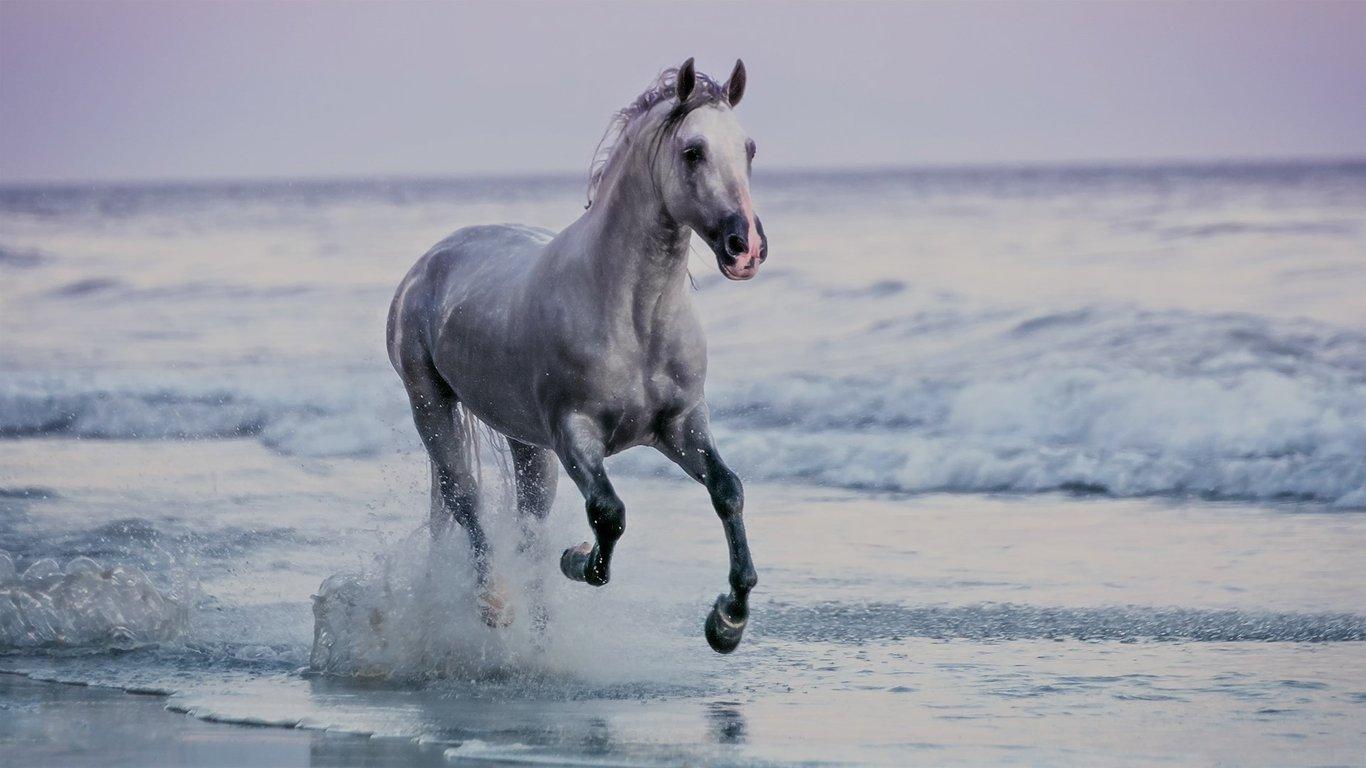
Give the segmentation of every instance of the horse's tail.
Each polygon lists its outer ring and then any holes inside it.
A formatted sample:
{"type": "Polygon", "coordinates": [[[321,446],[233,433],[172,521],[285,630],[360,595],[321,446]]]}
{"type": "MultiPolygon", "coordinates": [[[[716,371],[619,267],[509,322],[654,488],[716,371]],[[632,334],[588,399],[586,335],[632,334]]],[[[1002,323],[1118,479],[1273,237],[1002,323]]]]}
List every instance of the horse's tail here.
{"type": "Polygon", "coordinates": [[[464,426],[465,448],[474,461],[476,476],[481,479],[480,488],[487,489],[487,476],[484,471],[484,457],[488,455],[490,473],[495,477],[498,496],[493,500],[501,503],[515,499],[515,481],[510,450],[503,435],[482,421],[462,402],[457,402],[454,417],[460,420],[464,426]]]}

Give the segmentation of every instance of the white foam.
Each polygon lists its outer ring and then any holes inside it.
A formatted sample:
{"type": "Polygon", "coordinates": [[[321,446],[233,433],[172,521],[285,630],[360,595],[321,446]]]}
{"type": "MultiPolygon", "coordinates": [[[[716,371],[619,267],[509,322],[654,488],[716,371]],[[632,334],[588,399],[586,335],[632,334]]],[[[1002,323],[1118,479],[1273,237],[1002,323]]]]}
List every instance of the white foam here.
{"type": "Polygon", "coordinates": [[[378,553],[368,568],[334,574],[323,581],[314,597],[314,638],[309,668],[322,674],[407,680],[450,679],[565,695],[571,691],[623,687],[640,691],[694,684],[698,673],[682,662],[685,657],[705,659],[690,620],[687,634],[678,634],[674,605],[664,602],[645,584],[614,585],[614,589],[591,589],[563,578],[549,542],[575,541],[583,535],[581,517],[567,515],[553,516],[532,545],[519,552],[520,530],[509,498],[487,501],[504,508],[481,515],[491,545],[491,577],[505,588],[512,624],[493,630],[480,619],[468,542],[458,527],[434,542],[425,527],[378,553]],[[532,614],[540,607],[548,613],[548,622],[538,628],[532,614]]]}
{"type": "Polygon", "coordinates": [[[381,557],[368,570],[337,573],[320,584],[314,602],[315,629],[310,669],[330,674],[385,677],[468,675],[483,656],[487,638],[470,618],[474,616],[470,567],[451,547],[426,552],[421,530],[381,557]]]}
{"type": "Polygon", "coordinates": [[[181,600],[156,588],[141,570],[128,566],[105,567],[88,557],[76,557],[62,569],[54,559],[35,560],[21,575],[16,574],[14,563],[8,554],[0,551],[0,648],[127,648],[173,640],[185,633],[189,614],[181,600]]]}
{"type": "Polygon", "coordinates": [[[717,383],[708,389],[723,452],[744,477],[902,491],[1034,491],[1081,487],[1123,496],[1196,494],[1235,499],[1306,499],[1359,508],[1366,499],[1366,335],[1310,322],[1270,321],[1252,316],[1143,311],[1124,307],[1092,307],[1031,317],[1023,313],[975,320],[972,341],[951,340],[943,347],[923,330],[889,326],[864,343],[875,347],[893,341],[903,345],[854,377],[821,371],[717,383]]]}
{"type": "Polygon", "coordinates": [[[323,376],[301,383],[296,370],[231,370],[173,375],[118,371],[68,377],[28,373],[0,373],[0,436],[59,436],[124,439],[211,438],[254,437],[283,454],[316,457],[372,455],[405,440],[416,446],[415,436],[393,429],[407,414],[401,387],[387,370],[377,366],[364,374],[323,376]]]}
{"type": "Polygon", "coordinates": [[[1031,371],[1014,378],[986,378],[938,388],[890,380],[880,387],[828,379],[768,387],[760,417],[718,422],[718,439],[731,463],[745,476],[772,480],[791,479],[842,486],[899,491],[1038,491],[1090,486],[1120,496],[1192,494],[1251,499],[1308,498],[1351,508],[1366,499],[1366,386],[1256,370],[1217,380],[1131,370],[1103,371],[1082,366],[1031,371]],[[874,413],[887,421],[916,422],[914,429],[886,423],[850,429],[831,424],[830,413],[874,413]]]}

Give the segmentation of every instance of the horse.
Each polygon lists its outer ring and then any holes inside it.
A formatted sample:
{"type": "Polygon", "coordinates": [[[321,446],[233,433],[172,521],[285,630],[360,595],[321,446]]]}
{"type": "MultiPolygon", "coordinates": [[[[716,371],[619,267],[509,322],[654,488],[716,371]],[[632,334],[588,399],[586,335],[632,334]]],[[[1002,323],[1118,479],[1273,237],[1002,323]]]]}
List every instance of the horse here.
{"type": "Polygon", "coordinates": [[[614,116],[594,155],[585,212],[561,232],[514,224],[466,227],[448,236],[419,259],[398,286],[388,315],[388,355],[406,390],[414,422],[428,454],[431,474],[431,531],[435,538],[455,523],[465,530],[473,557],[479,612],[492,627],[510,624],[505,597],[489,574],[488,543],[478,515],[477,421],[506,437],[525,545],[548,515],[556,491],[558,462],[583,496],[593,540],[564,550],[558,565],[567,578],[595,586],[608,584],[613,551],[625,529],[626,508],[605,471],[604,458],[636,446],[652,446],[706,488],[724,530],[729,552],[729,592],[718,595],[704,623],[705,638],[717,653],[733,652],[742,638],[757,577],[745,534],[743,483],[722,459],[712,436],[704,390],[707,365],[706,339],[690,296],[687,260],[693,232],[711,248],[722,276],[734,281],[750,280],[767,257],[767,239],[750,197],[750,172],[756,147],[734,115],[746,88],[746,69],[739,59],[724,84],[698,72],[692,59],[663,71],[648,89],[614,116]]]}

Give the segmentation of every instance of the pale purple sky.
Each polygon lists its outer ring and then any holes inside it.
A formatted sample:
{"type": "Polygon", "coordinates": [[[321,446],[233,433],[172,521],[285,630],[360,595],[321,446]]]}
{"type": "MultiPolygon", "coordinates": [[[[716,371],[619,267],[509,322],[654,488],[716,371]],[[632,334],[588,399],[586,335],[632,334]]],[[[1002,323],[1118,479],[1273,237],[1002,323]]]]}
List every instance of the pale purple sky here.
{"type": "Polygon", "coordinates": [[[740,116],[760,145],[761,162],[772,167],[1009,163],[1068,161],[1366,156],[1366,3],[869,3],[597,4],[28,2],[0,1],[0,181],[527,173],[584,169],[610,112],[632,98],[659,69],[695,55],[701,69],[723,78],[738,54],[749,66],[751,85],[740,116]]]}

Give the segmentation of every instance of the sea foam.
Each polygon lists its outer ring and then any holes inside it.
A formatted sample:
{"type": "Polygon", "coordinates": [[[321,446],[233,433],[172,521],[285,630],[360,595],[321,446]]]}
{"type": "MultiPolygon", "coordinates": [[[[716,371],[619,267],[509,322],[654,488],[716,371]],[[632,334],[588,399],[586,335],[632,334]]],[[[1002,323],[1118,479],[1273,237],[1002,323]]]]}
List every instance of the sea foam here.
{"type": "Polygon", "coordinates": [[[525,539],[509,499],[487,500],[504,508],[482,515],[490,544],[491,577],[506,597],[508,624],[493,629],[481,619],[469,546],[459,527],[434,539],[425,527],[380,550],[367,566],[327,576],[313,596],[314,634],[308,669],[322,675],[408,681],[451,680],[551,696],[639,694],[643,691],[673,690],[696,682],[699,671],[681,660],[709,657],[697,635],[695,605],[686,605],[687,628],[680,633],[674,605],[663,605],[657,595],[641,584],[619,585],[613,590],[593,590],[567,580],[558,571],[558,559],[549,542],[573,541],[582,536],[582,520],[565,516],[540,523],[532,540],[525,539]]]}

